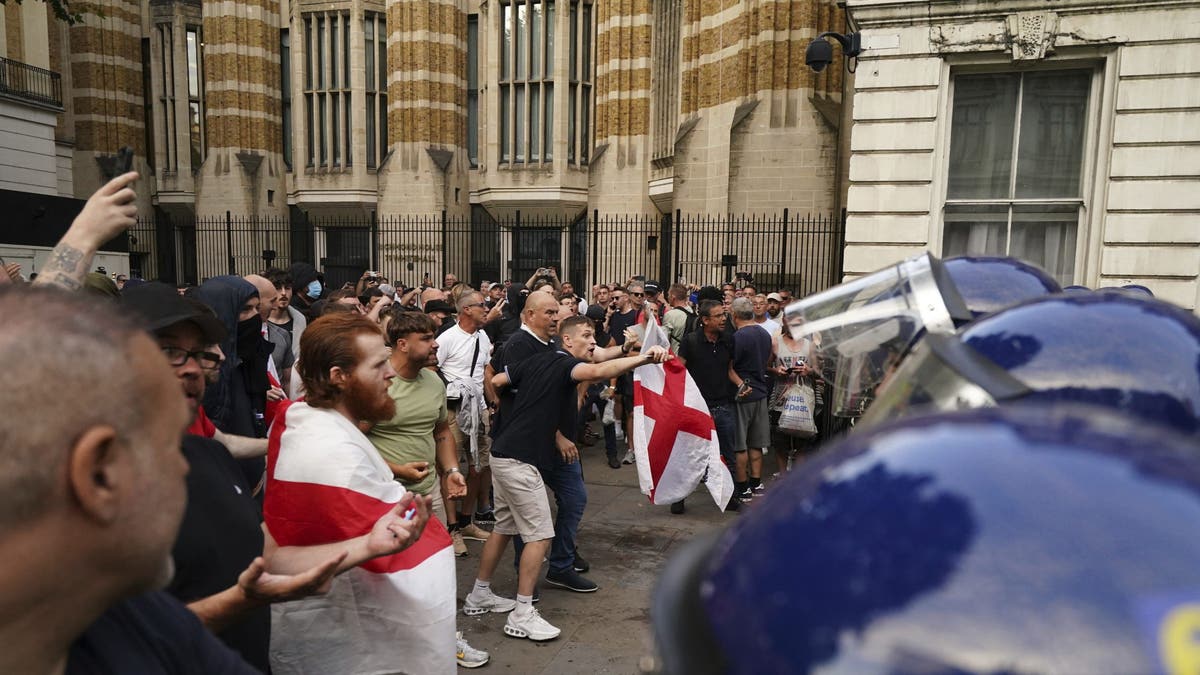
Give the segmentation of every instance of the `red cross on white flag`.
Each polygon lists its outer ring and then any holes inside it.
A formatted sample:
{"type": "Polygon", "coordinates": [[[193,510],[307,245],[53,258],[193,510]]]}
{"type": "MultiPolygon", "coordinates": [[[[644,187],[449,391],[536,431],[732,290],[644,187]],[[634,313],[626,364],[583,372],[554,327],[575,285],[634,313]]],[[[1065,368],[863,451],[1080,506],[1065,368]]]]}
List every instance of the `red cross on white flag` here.
{"type": "MultiPolygon", "coordinates": [[[[633,443],[641,490],[655,505],[672,504],[688,496],[703,479],[719,508],[724,510],[734,492],[733,479],[721,458],[714,422],[695,382],[682,364],[674,359],[664,363],[640,366],[634,372],[633,443]]],[[[651,315],[641,349],[657,345],[668,346],[667,336],[651,315]]]]}

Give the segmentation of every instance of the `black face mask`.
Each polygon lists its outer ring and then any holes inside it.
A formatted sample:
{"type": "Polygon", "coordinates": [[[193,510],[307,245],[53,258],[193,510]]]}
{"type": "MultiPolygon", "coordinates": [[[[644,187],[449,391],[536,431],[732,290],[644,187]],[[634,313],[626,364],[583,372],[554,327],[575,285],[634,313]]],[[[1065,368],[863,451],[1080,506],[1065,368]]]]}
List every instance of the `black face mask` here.
{"type": "Polygon", "coordinates": [[[239,358],[250,359],[257,353],[258,347],[263,341],[262,334],[262,320],[257,314],[249,319],[240,321],[237,325],[237,346],[239,358]]]}

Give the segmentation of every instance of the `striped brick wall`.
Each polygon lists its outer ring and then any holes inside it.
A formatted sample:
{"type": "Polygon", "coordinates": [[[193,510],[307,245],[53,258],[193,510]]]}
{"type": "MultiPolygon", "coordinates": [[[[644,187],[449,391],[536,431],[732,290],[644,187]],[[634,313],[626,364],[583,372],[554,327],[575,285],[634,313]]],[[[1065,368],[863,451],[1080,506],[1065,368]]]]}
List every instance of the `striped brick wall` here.
{"type": "Polygon", "coordinates": [[[388,143],[417,143],[453,148],[465,147],[467,9],[465,0],[391,0],[387,5],[389,94],[388,143]]]}
{"type": "Polygon", "coordinates": [[[205,104],[207,144],[210,153],[223,149],[272,153],[282,153],[279,48],[280,12],[278,0],[218,0],[203,2],[205,104]]]}
{"type": "Polygon", "coordinates": [[[140,3],[121,0],[102,0],[80,8],[87,11],[82,22],[70,27],[70,68],[77,152],[114,153],[123,146],[130,145],[138,156],[145,156],[142,113],[143,97],[140,51],[141,23],[140,3]]]}
{"type": "Polygon", "coordinates": [[[619,0],[596,3],[597,22],[596,51],[595,137],[598,144],[617,137],[643,136],[649,133],[650,119],[652,13],[650,0],[619,0]]]}

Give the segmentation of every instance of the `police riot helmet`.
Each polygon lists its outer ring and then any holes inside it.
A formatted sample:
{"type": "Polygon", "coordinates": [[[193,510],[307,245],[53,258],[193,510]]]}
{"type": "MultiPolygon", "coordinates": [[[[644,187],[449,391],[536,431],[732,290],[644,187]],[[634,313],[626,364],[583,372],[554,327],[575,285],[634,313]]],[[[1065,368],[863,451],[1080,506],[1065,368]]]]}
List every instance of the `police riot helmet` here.
{"type": "Polygon", "coordinates": [[[869,426],[925,406],[946,410],[988,406],[1019,399],[1042,402],[1067,401],[1089,403],[1135,415],[1144,423],[1167,425],[1184,434],[1200,435],[1200,319],[1180,307],[1139,295],[1097,292],[1088,294],[1063,294],[1032,300],[973,322],[954,336],[928,334],[878,390],[876,400],[858,424],[869,426]]]}
{"type": "Polygon", "coordinates": [[[1012,406],[918,416],[849,435],[783,479],[725,532],[691,543],[668,562],[652,602],[652,619],[661,668],[666,673],[1065,673],[1165,673],[1196,662],[1195,632],[1200,626],[1200,458],[1194,441],[1132,418],[1064,404],[1012,406]]]}
{"type": "Polygon", "coordinates": [[[993,256],[960,256],[944,259],[944,267],[973,317],[989,314],[1029,299],[1059,293],[1063,290],[1056,280],[1040,268],[1017,258],[993,256]]]}

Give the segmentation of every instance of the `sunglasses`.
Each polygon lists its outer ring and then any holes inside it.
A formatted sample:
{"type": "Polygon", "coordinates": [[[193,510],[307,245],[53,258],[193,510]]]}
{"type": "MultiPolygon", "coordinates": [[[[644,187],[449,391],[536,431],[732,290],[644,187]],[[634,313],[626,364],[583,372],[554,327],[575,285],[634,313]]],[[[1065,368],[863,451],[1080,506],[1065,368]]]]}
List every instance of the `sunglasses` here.
{"type": "Polygon", "coordinates": [[[643,293],[631,293],[630,295],[634,296],[635,297],[644,297],[645,294],[643,293]]]}

